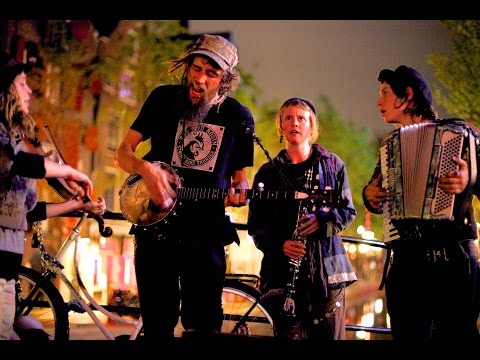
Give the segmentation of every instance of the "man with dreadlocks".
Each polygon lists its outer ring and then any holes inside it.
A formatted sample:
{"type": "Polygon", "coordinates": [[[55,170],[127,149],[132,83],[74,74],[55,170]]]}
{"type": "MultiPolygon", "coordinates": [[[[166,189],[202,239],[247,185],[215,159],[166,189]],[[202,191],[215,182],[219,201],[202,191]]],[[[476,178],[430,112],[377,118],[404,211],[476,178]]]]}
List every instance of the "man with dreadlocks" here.
{"type": "Polygon", "coordinates": [[[205,333],[220,332],[223,316],[221,298],[226,266],[224,245],[238,239],[236,232],[225,212],[225,206],[243,206],[247,204],[246,191],[248,185],[245,167],[253,166],[253,138],[248,130],[253,129],[253,118],[250,110],[228,95],[238,85],[239,75],[236,69],[238,59],[236,46],[221,36],[206,34],[201,36],[186,55],[172,62],[169,73],[183,69],[181,85],[162,85],[152,91],[116,152],[115,161],[126,172],[141,175],[153,207],[168,214],[163,220],[144,227],[145,222],[133,223],[131,232],[135,235],[135,265],[140,305],[146,339],[157,338],[171,340],[180,315],[184,329],[205,333]],[[205,200],[193,199],[177,201],[177,188],[180,175],[183,187],[227,189],[225,198],[205,200]],[[151,139],[151,150],[141,159],[134,155],[139,143],[151,139]],[[158,296],[158,286],[163,292],[158,296]],[[158,284],[159,274],[163,282],[158,284]]]}

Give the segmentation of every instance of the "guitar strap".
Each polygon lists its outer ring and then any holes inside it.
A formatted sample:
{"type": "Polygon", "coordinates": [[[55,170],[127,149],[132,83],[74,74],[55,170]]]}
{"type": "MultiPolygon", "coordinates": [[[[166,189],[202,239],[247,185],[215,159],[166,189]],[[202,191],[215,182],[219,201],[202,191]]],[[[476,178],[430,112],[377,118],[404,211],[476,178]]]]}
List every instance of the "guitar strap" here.
{"type": "MultiPolygon", "coordinates": [[[[297,190],[295,187],[285,174],[283,170],[283,165],[277,160],[272,158],[269,153],[268,151],[263,145],[260,138],[258,137],[254,131],[247,126],[245,126],[246,128],[246,132],[252,135],[252,137],[255,143],[262,149],[268,160],[278,171],[279,175],[283,182],[287,187],[288,190],[292,190],[293,191],[297,190]]],[[[298,190],[302,188],[300,187],[299,186],[298,190]]]]}
{"type": "Polygon", "coordinates": [[[293,179],[296,185],[295,187],[291,180],[286,176],[284,172],[284,168],[282,163],[278,161],[272,160],[273,165],[276,167],[279,173],[282,180],[289,190],[294,190],[298,189],[298,190],[302,189],[302,188],[296,179],[293,179]]]}

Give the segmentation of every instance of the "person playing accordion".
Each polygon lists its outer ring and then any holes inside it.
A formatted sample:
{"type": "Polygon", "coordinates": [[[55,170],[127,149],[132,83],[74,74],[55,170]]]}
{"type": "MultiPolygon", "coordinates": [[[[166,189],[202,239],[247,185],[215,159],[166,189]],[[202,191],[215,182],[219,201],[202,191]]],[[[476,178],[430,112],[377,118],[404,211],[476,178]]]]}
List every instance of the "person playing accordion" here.
{"type": "Polygon", "coordinates": [[[432,339],[451,340],[479,338],[477,322],[479,314],[479,271],[477,237],[477,225],[474,213],[473,200],[480,192],[477,171],[480,131],[463,119],[438,119],[432,105],[432,96],[428,83],[418,71],[410,67],[403,65],[394,70],[384,69],[379,74],[380,95],[376,103],[385,122],[396,125],[397,129],[388,134],[379,152],[379,159],[369,183],[363,190],[364,205],[371,213],[384,215],[384,240],[389,246],[381,288],[385,285],[387,309],[389,314],[393,339],[422,341],[432,339]],[[413,163],[420,160],[426,161],[428,170],[425,178],[422,196],[413,196],[421,199],[420,212],[406,211],[407,188],[406,183],[410,183],[414,190],[423,187],[417,172],[406,172],[408,159],[413,163]],[[413,144],[402,139],[403,134],[413,129],[416,137],[419,129],[443,129],[451,133],[457,143],[449,153],[437,140],[443,132],[433,131],[432,146],[422,144],[431,142],[421,140],[413,144]],[[432,204],[436,195],[429,199],[427,195],[429,191],[433,194],[442,194],[453,200],[444,216],[435,216],[432,204]],[[390,155],[389,160],[382,159],[382,149],[390,155]],[[447,166],[443,172],[437,170],[443,165],[447,166]],[[443,152],[443,157],[441,161],[437,155],[443,152]],[[408,157],[404,154],[407,150],[412,154],[408,157]],[[431,147],[427,152],[420,150],[431,147]]]}

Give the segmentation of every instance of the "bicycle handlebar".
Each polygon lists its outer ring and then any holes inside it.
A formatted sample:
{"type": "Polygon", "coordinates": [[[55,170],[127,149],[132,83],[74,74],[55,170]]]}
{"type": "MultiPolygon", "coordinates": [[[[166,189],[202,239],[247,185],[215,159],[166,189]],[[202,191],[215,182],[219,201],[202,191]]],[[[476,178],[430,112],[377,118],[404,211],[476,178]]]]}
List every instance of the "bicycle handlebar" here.
{"type": "MultiPolygon", "coordinates": [[[[122,218],[118,218],[117,213],[113,213],[107,210],[102,217],[102,215],[97,215],[87,214],[87,218],[93,218],[98,224],[99,229],[99,233],[104,237],[110,237],[113,233],[113,229],[109,226],[105,226],[104,219],[111,219],[120,220],[124,219],[122,214],[122,218]],[[111,214],[115,214],[115,216],[109,215],[111,214]]],[[[83,211],[73,211],[59,216],[64,217],[74,217],[74,218],[83,216],[83,211]]]]}

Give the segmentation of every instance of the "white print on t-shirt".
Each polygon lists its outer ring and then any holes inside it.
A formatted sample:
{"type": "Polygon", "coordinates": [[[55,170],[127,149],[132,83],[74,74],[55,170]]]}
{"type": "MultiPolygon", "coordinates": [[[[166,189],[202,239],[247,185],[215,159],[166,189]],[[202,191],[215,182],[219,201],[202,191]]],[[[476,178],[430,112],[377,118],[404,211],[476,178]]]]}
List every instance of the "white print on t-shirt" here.
{"type": "Polygon", "coordinates": [[[225,127],[206,123],[200,123],[186,122],[184,127],[184,121],[180,119],[177,131],[175,145],[172,158],[171,165],[182,168],[188,168],[211,172],[214,170],[218,155],[218,152],[223,138],[225,127]]]}

